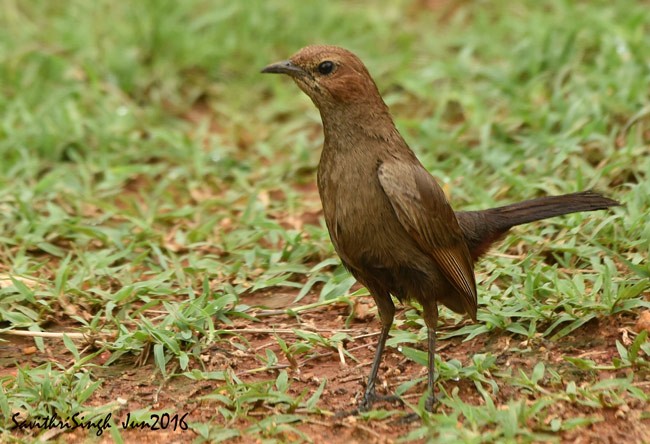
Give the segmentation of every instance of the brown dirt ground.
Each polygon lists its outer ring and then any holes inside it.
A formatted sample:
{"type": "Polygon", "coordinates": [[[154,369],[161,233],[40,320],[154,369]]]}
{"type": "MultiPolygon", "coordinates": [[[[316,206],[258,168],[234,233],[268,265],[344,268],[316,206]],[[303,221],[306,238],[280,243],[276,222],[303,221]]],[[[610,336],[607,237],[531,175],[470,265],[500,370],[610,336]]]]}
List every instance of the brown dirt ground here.
{"type": "MultiPolygon", "coordinates": [[[[240,339],[235,335],[204,352],[203,359],[208,370],[216,371],[231,368],[243,382],[250,382],[275,379],[278,370],[252,371],[262,365],[256,356],[268,348],[274,351],[292,379],[290,394],[296,396],[306,388],[312,394],[324,377],[327,383],[318,405],[322,409],[331,413],[349,410],[355,406],[358,397],[363,391],[373,354],[379,323],[371,314],[366,321],[355,320],[346,332],[355,339],[345,345],[358,362],[342,361],[338,352],[321,348],[319,357],[301,362],[297,368],[291,368],[271,331],[298,328],[303,330],[316,329],[323,335],[343,329],[349,309],[347,305],[324,306],[301,315],[300,320],[284,315],[260,317],[261,321],[253,326],[245,320],[237,321],[229,328],[240,330],[240,339]],[[244,351],[234,346],[248,341],[248,349],[244,351]]],[[[529,374],[538,360],[557,371],[568,366],[561,357],[566,354],[591,359],[599,363],[609,363],[617,353],[615,343],[636,320],[630,315],[618,315],[588,323],[571,335],[555,343],[541,339],[532,347],[537,348],[536,356],[510,351],[516,347],[521,349],[531,346],[505,332],[482,335],[464,343],[460,337],[439,341],[438,351],[443,359],[458,359],[466,365],[474,353],[491,352],[503,368],[523,369],[529,374]]],[[[218,423],[224,419],[217,413],[218,401],[197,400],[223,385],[221,381],[192,381],[183,377],[171,379],[162,386],[151,356],[142,367],[134,366],[135,359],[122,359],[121,363],[96,369],[95,376],[103,379],[102,387],[90,398],[89,405],[102,405],[115,402],[119,398],[125,401],[124,408],[113,416],[122,421],[128,412],[147,407],[156,410],[169,409],[180,414],[188,412],[188,422],[218,423]]],[[[595,409],[564,403],[551,407],[548,419],[600,415],[603,421],[559,435],[563,442],[592,443],[650,442],[650,421],[640,419],[642,413],[648,414],[648,406],[640,402],[628,402],[625,408],[595,409]]],[[[330,414],[310,415],[310,421],[295,426],[318,443],[387,443],[405,435],[419,423],[395,424],[394,417],[383,421],[365,422],[356,417],[336,418],[330,414]]],[[[38,365],[48,361],[69,365],[72,358],[60,340],[46,340],[46,353],[34,351],[32,339],[3,335],[9,342],[0,346],[0,375],[16,374],[15,360],[17,355],[22,366],[38,365]]],[[[404,381],[425,376],[425,369],[409,360],[392,348],[388,348],[379,375],[379,391],[391,392],[404,381]]],[[[192,431],[162,431],[120,430],[126,442],[156,443],[161,441],[182,443],[194,441],[196,434],[192,431]]],[[[448,393],[456,386],[463,401],[477,405],[484,402],[470,380],[443,382],[448,393]]],[[[260,405],[252,411],[250,419],[226,426],[243,429],[255,421],[282,412],[271,406],[260,405]]],[[[529,396],[510,386],[502,386],[494,397],[495,404],[505,404],[511,399],[529,396]]],[[[85,431],[78,429],[56,437],[64,442],[84,441],[85,431]]],[[[408,401],[416,403],[425,386],[420,383],[405,396],[408,401]]],[[[258,298],[268,300],[269,294],[250,295],[246,303],[253,305],[258,298]]],[[[604,372],[599,378],[622,377],[624,372],[604,372]]],[[[291,333],[278,333],[287,343],[296,337],[291,333]]],[[[362,297],[362,303],[372,307],[372,299],[362,297]]],[[[234,443],[255,442],[250,439],[236,438],[234,443]]],[[[284,437],[289,443],[297,437],[288,434],[284,437]]],[[[648,384],[640,384],[645,393],[650,390],[648,384]]],[[[110,442],[110,436],[105,435],[99,442],[110,442]]],[[[441,327],[442,331],[452,329],[450,325],[441,327]]]]}
{"type": "MultiPolygon", "coordinates": [[[[266,381],[276,378],[278,370],[253,371],[262,365],[257,356],[270,348],[280,359],[280,366],[288,371],[292,381],[290,394],[295,396],[306,389],[312,394],[326,378],[327,383],[318,405],[327,414],[310,416],[310,420],[295,426],[317,443],[391,443],[420,424],[396,424],[393,417],[383,421],[363,422],[358,417],[336,418],[333,413],[353,409],[363,391],[373,356],[380,325],[377,317],[360,314],[346,332],[353,340],[345,345],[356,360],[342,362],[338,352],[322,348],[318,357],[301,362],[293,369],[280,349],[273,331],[291,329],[314,330],[325,336],[343,330],[349,307],[342,305],[322,307],[300,315],[300,320],[284,315],[262,317],[252,326],[249,321],[239,320],[227,328],[239,330],[242,339],[234,335],[203,352],[205,369],[211,371],[230,369],[244,382],[266,381]],[[247,343],[247,351],[235,346],[247,343]]],[[[635,316],[624,314],[591,321],[560,341],[537,340],[534,344],[528,344],[507,332],[495,332],[463,342],[461,337],[438,341],[437,351],[443,360],[458,359],[466,365],[474,354],[489,352],[496,356],[498,364],[515,372],[521,369],[528,374],[539,361],[556,370],[571,368],[562,358],[566,355],[590,359],[607,365],[618,353],[615,345],[636,322],[635,316]],[[518,353],[514,349],[535,349],[536,353],[518,353]]],[[[127,413],[146,408],[188,413],[187,422],[217,424],[224,419],[216,410],[223,405],[216,401],[197,400],[224,385],[222,381],[194,381],[180,376],[163,383],[151,356],[139,367],[135,356],[126,356],[119,363],[93,369],[95,378],[102,378],[102,384],[86,405],[103,405],[122,400],[124,407],[113,415],[117,422],[124,420],[127,413]]],[[[584,416],[600,416],[603,421],[557,435],[563,443],[631,443],[650,442],[650,420],[641,418],[650,416],[649,406],[631,399],[624,408],[597,409],[561,402],[549,408],[548,421],[554,418],[566,419],[584,416]]],[[[0,362],[0,377],[17,373],[16,362],[23,367],[35,367],[46,362],[57,362],[68,367],[73,359],[60,339],[45,339],[45,352],[37,351],[32,338],[0,335],[0,362]]],[[[379,371],[378,392],[391,393],[403,382],[426,376],[426,369],[407,359],[394,348],[388,348],[379,371]]],[[[152,443],[190,443],[198,437],[193,430],[178,431],[120,430],[125,442],[152,443]]],[[[443,382],[447,393],[457,387],[463,401],[477,405],[484,402],[470,380],[443,382]]],[[[250,419],[223,426],[244,429],[256,421],[282,412],[272,406],[260,405],[250,413],[250,419]]],[[[246,302],[250,305],[277,299],[277,306],[287,307],[294,296],[280,293],[260,293],[249,296],[246,302]]],[[[509,400],[530,396],[511,386],[501,386],[494,398],[495,405],[504,406],[509,400]]],[[[449,0],[421,0],[419,7],[444,9],[453,15],[457,3],[449,0]]],[[[295,219],[279,218],[290,227],[298,229],[305,223],[317,223],[318,213],[306,213],[295,219]]],[[[88,436],[85,431],[78,429],[73,432],[49,436],[64,442],[84,442],[88,436]]],[[[185,117],[191,122],[199,121],[212,113],[200,105],[185,117]]],[[[426,386],[422,382],[403,397],[410,402],[416,403],[426,386]]],[[[318,202],[315,186],[311,183],[305,186],[306,201],[318,202]]],[[[624,376],[625,372],[601,371],[598,379],[624,376]]],[[[72,325],[49,325],[48,331],[67,331],[72,325]]],[[[276,333],[290,343],[295,337],[294,333],[276,333]]],[[[300,301],[300,305],[316,301],[316,293],[300,301]]],[[[650,393],[650,382],[636,385],[646,393],[650,393]]],[[[369,296],[365,301],[366,310],[375,307],[369,296]]],[[[234,443],[257,442],[250,439],[235,438],[234,443]]],[[[98,442],[113,442],[106,432],[98,442]]],[[[441,327],[440,332],[458,327],[450,324],[441,327]]],[[[298,437],[287,435],[283,438],[290,443],[298,437]]],[[[315,125],[315,137],[320,137],[320,128],[315,125]]],[[[220,132],[212,118],[213,132],[220,132]]],[[[109,357],[102,356],[96,362],[100,364],[109,357]]],[[[402,307],[396,317],[404,316],[402,307]]]]}

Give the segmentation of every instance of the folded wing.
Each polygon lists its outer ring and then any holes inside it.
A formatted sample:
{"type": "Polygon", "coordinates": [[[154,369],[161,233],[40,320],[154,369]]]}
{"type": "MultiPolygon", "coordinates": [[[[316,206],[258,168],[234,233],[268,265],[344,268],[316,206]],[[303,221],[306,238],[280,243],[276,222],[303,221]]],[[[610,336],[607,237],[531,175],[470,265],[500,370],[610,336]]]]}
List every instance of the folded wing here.
{"type": "Polygon", "coordinates": [[[463,306],[472,319],[476,319],[477,296],[472,259],[456,217],[442,190],[433,177],[419,164],[410,164],[398,162],[383,163],[378,170],[379,181],[400,223],[425,253],[429,255],[461,296],[463,306]]]}

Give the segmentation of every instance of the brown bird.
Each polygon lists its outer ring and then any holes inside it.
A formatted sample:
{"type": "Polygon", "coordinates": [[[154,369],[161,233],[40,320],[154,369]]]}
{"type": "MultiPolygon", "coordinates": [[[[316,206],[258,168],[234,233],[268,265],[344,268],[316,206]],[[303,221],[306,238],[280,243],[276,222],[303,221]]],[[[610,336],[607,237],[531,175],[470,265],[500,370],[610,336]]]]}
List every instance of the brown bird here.
{"type": "Polygon", "coordinates": [[[348,50],[334,46],[307,46],[287,60],[269,65],[261,72],[288,74],[311,99],[320,111],[324,132],[324,144],[318,169],[317,182],[327,227],[334,246],[344,265],[370,292],[378,308],[382,327],[368,382],[360,409],[367,410],[374,401],[399,399],[394,396],[377,396],[375,382],[384,347],[394,318],[395,309],[391,294],[401,301],[416,300],[422,307],[424,320],[428,328],[428,398],[425,406],[431,411],[434,400],[434,362],[439,303],[476,321],[477,295],[473,263],[513,226],[546,218],[575,212],[605,209],[619,203],[591,191],[541,198],[482,211],[454,212],[440,186],[422,165],[399,133],[373,79],[360,59],[348,50]]]}

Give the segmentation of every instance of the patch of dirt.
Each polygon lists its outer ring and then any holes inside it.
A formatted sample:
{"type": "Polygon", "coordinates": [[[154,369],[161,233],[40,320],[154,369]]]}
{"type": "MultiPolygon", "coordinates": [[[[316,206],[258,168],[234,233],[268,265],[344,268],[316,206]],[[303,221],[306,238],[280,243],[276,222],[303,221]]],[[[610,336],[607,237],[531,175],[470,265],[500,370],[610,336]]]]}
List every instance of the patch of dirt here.
{"type": "MultiPolygon", "coordinates": [[[[274,381],[280,370],[285,369],[292,380],[288,394],[295,397],[306,390],[310,397],[325,378],[327,382],[318,405],[323,415],[310,415],[308,422],[292,425],[318,443],[380,443],[393,442],[421,424],[395,424],[395,417],[367,422],[357,417],[337,418],[334,413],[354,409],[363,392],[374,353],[380,324],[374,315],[372,298],[361,298],[360,303],[371,308],[371,316],[364,308],[360,312],[368,321],[355,320],[347,330],[344,325],[350,309],[346,304],[322,306],[294,317],[274,314],[274,310],[259,309],[260,322],[239,320],[228,327],[233,335],[223,339],[201,354],[207,371],[232,370],[243,383],[274,381]],[[294,329],[317,332],[326,337],[341,331],[354,338],[344,346],[355,359],[351,359],[338,351],[322,347],[315,347],[316,354],[287,358],[278,344],[278,337],[291,344],[297,339],[294,329]],[[273,369],[264,369],[261,358],[267,350],[273,351],[279,360],[273,369]]],[[[193,381],[184,377],[177,377],[163,383],[150,355],[143,367],[135,367],[133,356],[128,356],[106,368],[98,367],[91,371],[103,383],[86,404],[98,406],[112,403],[121,407],[114,417],[118,423],[125,420],[127,413],[143,409],[159,410],[168,409],[181,415],[187,413],[186,422],[219,424],[242,430],[258,421],[284,412],[282,408],[261,403],[252,410],[249,419],[226,424],[220,411],[225,406],[217,400],[199,400],[203,396],[213,394],[221,388],[221,394],[227,396],[223,381],[193,381]]],[[[580,371],[562,359],[567,354],[605,364],[617,355],[616,340],[624,341],[626,331],[634,325],[635,319],[628,314],[591,321],[560,341],[540,339],[525,341],[504,332],[482,335],[466,342],[459,338],[439,340],[438,352],[443,360],[457,359],[467,366],[473,354],[491,352],[496,358],[501,370],[517,374],[520,369],[529,374],[537,362],[544,362],[546,367],[565,374],[567,380],[593,382],[594,374],[580,371]]],[[[579,443],[650,442],[650,425],[646,404],[632,398],[624,403],[601,409],[568,402],[559,402],[549,408],[547,423],[559,418],[564,421],[582,417],[596,417],[601,421],[560,434],[562,441],[579,443]]],[[[33,339],[4,335],[5,342],[0,344],[0,376],[16,375],[15,361],[26,368],[46,362],[57,362],[68,367],[73,360],[60,340],[45,339],[47,348],[44,353],[33,349],[33,339]]],[[[426,369],[389,347],[386,351],[379,373],[378,388],[379,393],[391,393],[403,382],[426,377],[426,369]]],[[[191,442],[197,437],[194,431],[136,430],[120,430],[126,442],[191,442]]],[[[485,403],[471,380],[442,381],[443,388],[449,393],[456,387],[463,402],[479,405],[485,403]]],[[[505,407],[513,399],[535,400],[536,394],[508,385],[501,386],[493,398],[496,405],[505,407]]],[[[60,434],[57,438],[69,443],[85,439],[87,432],[78,428],[73,432],[60,434]]],[[[403,396],[410,402],[416,403],[426,386],[423,380],[403,396]]],[[[278,294],[281,303],[273,297],[268,298],[269,305],[285,305],[293,301],[294,294],[278,294]]],[[[625,371],[600,371],[596,380],[625,376],[625,371]]],[[[267,292],[249,296],[247,303],[259,302],[267,292]]],[[[300,305],[316,301],[316,295],[309,295],[300,305]]],[[[450,324],[440,327],[442,332],[459,328],[450,324]]],[[[289,441],[299,438],[288,431],[283,438],[289,441]]],[[[250,438],[233,438],[236,443],[250,442],[250,438]]],[[[640,384],[639,388],[648,394],[649,384],[640,384]]],[[[106,432],[99,442],[111,442],[106,432]]],[[[425,343],[412,345],[423,350],[425,343]]],[[[396,316],[403,319],[403,307],[396,316]]]]}

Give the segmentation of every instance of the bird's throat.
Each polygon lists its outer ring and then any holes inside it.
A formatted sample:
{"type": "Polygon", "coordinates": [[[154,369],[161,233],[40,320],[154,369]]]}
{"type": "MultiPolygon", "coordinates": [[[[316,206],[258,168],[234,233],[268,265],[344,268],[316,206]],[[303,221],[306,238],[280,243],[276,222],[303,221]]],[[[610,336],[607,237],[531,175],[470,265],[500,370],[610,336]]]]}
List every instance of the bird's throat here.
{"type": "Polygon", "coordinates": [[[379,112],[371,114],[360,112],[354,109],[337,109],[336,112],[321,112],[326,147],[335,145],[356,146],[360,147],[374,144],[378,142],[394,142],[403,143],[403,139],[397,130],[387,108],[379,112]]]}

